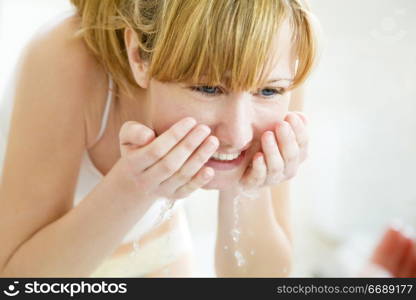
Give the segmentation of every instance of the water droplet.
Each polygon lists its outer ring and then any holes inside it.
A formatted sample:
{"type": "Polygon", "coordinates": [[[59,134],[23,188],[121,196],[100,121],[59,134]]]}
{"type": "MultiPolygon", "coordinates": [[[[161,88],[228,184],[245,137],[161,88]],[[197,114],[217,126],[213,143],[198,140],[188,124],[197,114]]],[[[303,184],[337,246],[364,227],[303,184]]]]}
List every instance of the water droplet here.
{"type": "Polygon", "coordinates": [[[227,245],[225,245],[224,248],[224,250],[228,251],[227,250],[229,249],[227,245]]]}
{"type": "Polygon", "coordinates": [[[133,249],[130,254],[131,257],[136,256],[137,256],[140,250],[139,240],[137,239],[135,240],[134,240],[132,245],[133,247],[133,249]]]}
{"type": "Polygon", "coordinates": [[[237,196],[233,199],[233,214],[234,220],[233,229],[230,231],[231,235],[232,238],[235,243],[239,241],[240,234],[239,227],[239,212],[240,198],[241,197],[237,196]]]}
{"type": "Polygon", "coordinates": [[[235,257],[237,261],[237,265],[240,267],[244,265],[245,264],[245,260],[243,256],[240,251],[236,250],[234,254],[235,257]]]}
{"type": "Polygon", "coordinates": [[[251,249],[253,250],[250,250],[250,255],[254,255],[255,254],[255,250],[251,249]]]}
{"type": "Polygon", "coordinates": [[[234,242],[238,242],[239,240],[240,235],[240,231],[236,228],[235,228],[231,230],[231,235],[234,242]]]}

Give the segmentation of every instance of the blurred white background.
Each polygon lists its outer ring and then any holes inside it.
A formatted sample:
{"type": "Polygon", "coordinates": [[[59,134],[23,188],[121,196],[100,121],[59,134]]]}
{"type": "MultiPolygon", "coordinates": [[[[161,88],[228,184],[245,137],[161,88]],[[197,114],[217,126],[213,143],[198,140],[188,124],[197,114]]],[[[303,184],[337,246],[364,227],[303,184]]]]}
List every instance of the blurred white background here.
{"type": "MultiPolygon", "coordinates": [[[[311,121],[309,130],[311,142],[310,158],[300,169],[292,184],[292,212],[295,231],[295,268],[291,276],[353,276],[364,262],[386,226],[394,219],[400,220],[411,228],[416,226],[416,191],[414,187],[416,163],[416,119],[413,115],[416,111],[416,0],[351,0],[347,1],[311,0],[311,6],[321,24],[323,32],[323,52],[320,64],[307,84],[305,110],[311,121]]],[[[0,96],[4,93],[5,87],[22,48],[41,25],[71,8],[68,0],[0,0],[0,96]]],[[[216,224],[216,192],[198,191],[185,201],[199,265],[198,276],[214,276],[213,258],[216,224]]]]}

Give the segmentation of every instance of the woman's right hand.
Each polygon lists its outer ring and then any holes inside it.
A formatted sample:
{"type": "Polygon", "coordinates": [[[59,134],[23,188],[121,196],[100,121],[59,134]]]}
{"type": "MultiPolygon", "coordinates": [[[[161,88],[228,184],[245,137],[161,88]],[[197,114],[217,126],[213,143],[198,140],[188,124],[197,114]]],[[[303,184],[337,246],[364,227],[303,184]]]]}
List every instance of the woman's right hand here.
{"type": "Polygon", "coordinates": [[[178,199],[186,197],[196,190],[208,183],[214,177],[214,169],[203,166],[215,152],[219,144],[218,139],[214,136],[209,136],[211,131],[208,126],[200,124],[196,126],[196,122],[193,118],[187,117],[177,122],[156,138],[153,130],[137,122],[131,121],[125,122],[121,128],[119,134],[121,155],[121,169],[126,180],[131,183],[136,197],[150,200],[154,200],[160,197],[165,197],[169,199],[178,199]]]}

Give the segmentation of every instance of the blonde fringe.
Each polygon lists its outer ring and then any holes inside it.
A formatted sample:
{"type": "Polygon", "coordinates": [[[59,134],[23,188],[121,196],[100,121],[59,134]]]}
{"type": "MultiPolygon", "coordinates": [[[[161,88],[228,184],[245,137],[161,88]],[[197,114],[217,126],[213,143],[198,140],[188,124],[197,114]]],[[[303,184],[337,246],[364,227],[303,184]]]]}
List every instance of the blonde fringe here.
{"type": "Polygon", "coordinates": [[[88,47],[112,76],[116,84],[126,92],[130,93],[130,87],[137,86],[133,78],[124,44],[124,29],[130,27],[134,29],[140,41],[139,48],[140,57],[149,62],[149,77],[162,81],[187,82],[201,82],[201,77],[205,76],[204,83],[211,85],[225,83],[227,87],[234,90],[251,89],[265,81],[270,66],[269,62],[273,39],[283,20],[289,16],[293,30],[293,37],[298,67],[291,89],[298,87],[307,79],[316,64],[318,48],[318,37],[315,28],[319,24],[315,21],[306,0],[236,0],[232,1],[212,0],[69,0],[76,8],[81,20],[81,30],[76,34],[84,39],[88,47]],[[229,71],[231,76],[223,76],[229,71]]]}

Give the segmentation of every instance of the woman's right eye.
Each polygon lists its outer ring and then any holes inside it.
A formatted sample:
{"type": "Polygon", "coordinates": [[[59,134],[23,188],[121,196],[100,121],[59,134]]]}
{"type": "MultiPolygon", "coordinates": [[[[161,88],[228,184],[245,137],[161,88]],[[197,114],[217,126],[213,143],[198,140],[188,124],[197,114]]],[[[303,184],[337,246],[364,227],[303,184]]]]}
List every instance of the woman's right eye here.
{"type": "Polygon", "coordinates": [[[196,91],[205,95],[210,96],[214,96],[218,94],[221,94],[222,92],[220,88],[215,86],[193,86],[192,85],[191,90],[196,91]]]}

